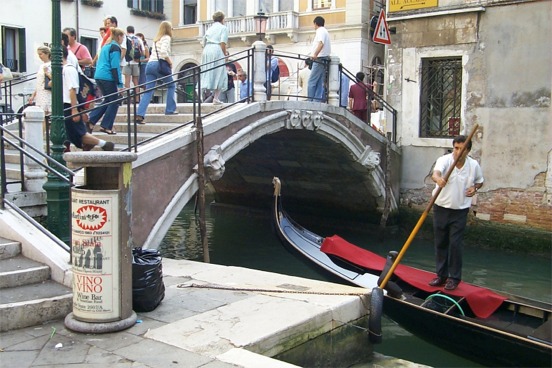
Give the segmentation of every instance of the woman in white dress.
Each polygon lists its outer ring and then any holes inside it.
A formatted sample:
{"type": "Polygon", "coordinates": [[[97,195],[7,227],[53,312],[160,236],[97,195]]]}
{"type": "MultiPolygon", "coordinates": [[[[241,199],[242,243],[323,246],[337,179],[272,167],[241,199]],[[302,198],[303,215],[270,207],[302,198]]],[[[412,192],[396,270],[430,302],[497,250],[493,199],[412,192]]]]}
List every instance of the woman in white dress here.
{"type": "Polygon", "coordinates": [[[212,16],[214,23],[206,32],[203,40],[204,48],[202,55],[201,78],[201,89],[213,90],[213,104],[221,104],[219,97],[221,91],[226,91],[228,84],[228,80],[225,57],[229,55],[227,50],[228,36],[228,30],[224,23],[225,16],[223,12],[217,11],[212,16]]]}
{"type": "Polygon", "coordinates": [[[51,89],[52,68],[51,70],[51,52],[49,48],[45,46],[40,46],[37,50],[38,55],[42,63],[38,69],[36,76],[36,86],[35,90],[28,101],[29,105],[33,103],[44,110],[45,114],[49,114],[51,110],[51,90],[46,88],[46,76],[50,82],[49,84],[51,89]]]}

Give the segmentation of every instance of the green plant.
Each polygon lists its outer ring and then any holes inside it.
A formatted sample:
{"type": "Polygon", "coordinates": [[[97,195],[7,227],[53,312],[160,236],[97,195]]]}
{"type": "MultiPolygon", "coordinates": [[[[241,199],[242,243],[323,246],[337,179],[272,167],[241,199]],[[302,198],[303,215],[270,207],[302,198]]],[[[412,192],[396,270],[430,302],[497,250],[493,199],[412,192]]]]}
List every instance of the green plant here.
{"type": "Polygon", "coordinates": [[[103,5],[103,1],[101,0],[81,0],[81,3],[84,5],[86,5],[94,7],[102,7],[103,5]]]}
{"type": "Polygon", "coordinates": [[[165,14],[143,10],[137,9],[131,9],[131,14],[138,16],[162,20],[165,20],[166,18],[165,14]]]}

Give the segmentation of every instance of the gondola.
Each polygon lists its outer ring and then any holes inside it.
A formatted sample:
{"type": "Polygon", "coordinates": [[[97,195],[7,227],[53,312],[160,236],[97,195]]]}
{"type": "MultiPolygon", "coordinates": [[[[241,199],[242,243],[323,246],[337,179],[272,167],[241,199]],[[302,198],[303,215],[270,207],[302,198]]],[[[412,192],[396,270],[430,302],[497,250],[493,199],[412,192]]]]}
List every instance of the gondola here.
{"type": "MultiPolygon", "coordinates": [[[[463,282],[454,290],[449,292],[440,287],[429,286],[428,282],[434,277],[434,273],[399,264],[388,282],[389,287],[383,298],[383,313],[407,330],[421,338],[448,351],[488,366],[552,367],[552,308],[550,304],[491,290],[463,282]]],[[[350,284],[370,289],[377,288],[384,271],[393,260],[393,252],[385,258],[352,244],[337,236],[322,237],[304,228],[292,220],[281,206],[281,184],[279,178],[274,178],[273,224],[276,232],[284,246],[294,254],[298,254],[322,269],[350,284]]]]}

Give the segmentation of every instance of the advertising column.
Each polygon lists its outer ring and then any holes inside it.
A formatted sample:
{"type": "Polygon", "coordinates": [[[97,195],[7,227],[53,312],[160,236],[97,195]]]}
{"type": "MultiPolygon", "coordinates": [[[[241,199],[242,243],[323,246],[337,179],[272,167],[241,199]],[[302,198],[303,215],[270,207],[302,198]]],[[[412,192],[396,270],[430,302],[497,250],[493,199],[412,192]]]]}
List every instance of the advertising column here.
{"type": "Polygon", "coordinates": [[[71,188],[71,258],[73,274],[73,311],[65,317],[65,326],[70,330],[86,333],[102,333],[118,331],[131,327],[136,323],[137,315],[132,309],[132,237],[131,233],[132,199],[132,163],[137,157],[136,153],[118,152],[83,151],[65,153],[63,157],[70,168],[84,168],[83,186],[71,188]]]}
{"type": "Polygon", "coordinates": [[[119,276],[119,230],[118,217],[119,209],[118,191],[110,190],[97,191],[78,189],[74,188],[72,194],[72,241],[73,283],[73,313],[75,318],[82,321],[108,322],[120,319],[119,276]]]}

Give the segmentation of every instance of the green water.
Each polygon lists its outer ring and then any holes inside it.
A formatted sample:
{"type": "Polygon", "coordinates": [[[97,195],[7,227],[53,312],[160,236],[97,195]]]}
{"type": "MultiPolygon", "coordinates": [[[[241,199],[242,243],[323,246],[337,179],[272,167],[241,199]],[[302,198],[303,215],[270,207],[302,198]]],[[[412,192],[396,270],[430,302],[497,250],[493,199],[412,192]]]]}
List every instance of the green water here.
{"type": "MultiPolygon", "coordinates": [[[[206,220],[211,263],[244,267],[313,279],[336,282],[286,250],[273,232],[268,214],[245,213],[238,210],[214,210],[208,207],[206,220]]],[[[463,281],[547,302],[552,302],[551,258],[484,250],[466,246],[464,253],[463,281]]],[[[379,353],[434,367],[476,367],[480,365],[447,352],[417,338],[387,318],[383,319],[384,343],[374,348],[379,353]]],[[[203,255],[196,215],[192,204],[186,207],[175,221],[159,248],[163,257],[203,261],[203,255]]],[[[330,236],[336,234],[359,246],[369,249],[383,256],[390,250],[400,250],[408,235],[398,235],[393,238],[387,237],[384,241],[378,240],[378,234],[366,230],[359,226],[355,228],[334,227],[330,222],[312,218],[298,221],[305,227],[323,236],[330,236]]],[[[432,271],[434,267],[433,246],[430,240],[418,240],[414,239],[401,263],[432,271]]]]}

